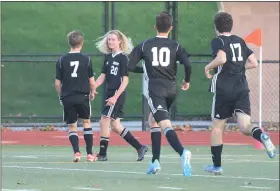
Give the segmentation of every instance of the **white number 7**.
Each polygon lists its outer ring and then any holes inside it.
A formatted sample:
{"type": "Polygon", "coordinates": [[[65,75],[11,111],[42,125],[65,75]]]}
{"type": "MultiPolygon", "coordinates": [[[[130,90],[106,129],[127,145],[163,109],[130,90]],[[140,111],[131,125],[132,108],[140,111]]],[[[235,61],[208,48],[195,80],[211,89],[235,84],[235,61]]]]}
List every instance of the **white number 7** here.
{"type": "Polygon", "coordinates": [[[77,70],[79,66],[79,61],[71,61],[70,64],[70,66],[74,66],[74,69],[72,73],[71,72],[71,77],[77,77],[77,70]]]}

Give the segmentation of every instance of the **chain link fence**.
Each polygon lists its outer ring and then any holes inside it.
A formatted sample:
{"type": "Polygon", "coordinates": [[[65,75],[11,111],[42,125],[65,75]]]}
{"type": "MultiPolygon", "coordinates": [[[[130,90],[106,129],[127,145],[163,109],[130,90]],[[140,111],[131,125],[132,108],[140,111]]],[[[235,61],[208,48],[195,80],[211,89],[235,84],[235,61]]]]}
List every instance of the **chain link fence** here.
{"type": "MultiPolygon", "coordinates": [[[[81,29],[85,33],[86,39],[84,52],[91,52],[94,68],[97,78],[100,73],[104,57],[95,49],[92,41],[106,32],[111,29],[118,29],[131,38],[135,45],[150,37],[155,36],[154,23],[156,14],[165,9],[172,11],[176,25],[171,35],[171,38],[178,40],[187,50],[191,55],[191,61],[193,68],[191,87],[187,92],[180,91],[171,113],[173,120],[209,121],[212,101],[212,94],[208,92],[210,82],[204,75],[204,67],[212,59],[211,56],[210,42],[214,35],[213,21],[213,16],[217,10],[217,6],[215,2],[177,2],[177,4],[172,3],[152,2],[135,2],[131,3],[123,2],[115,2],[113,3],[105,2],[103,3],[91,3],[83,4],[85,10],[92,12],[86,17],[88,22],[79,20],[79,24],[74,25],[61,22],[59,24],[64,26],[63,33],[71,28],[81,29]],[[144,15],[142,10],[147,10],[144,15]],[[89,25],[89,27],[81,27],[85,25],[89,25]]],[[[9,39],[10,36],[4,32],[13,28],[4,23],[3,27],[9,27],[4,31],[2,49],[5,53],[2,57],[2,123],[23,122],[62,122],[62,109],[58,101],[54,86],[55,74],[55,63],[61,54],[43,54],[17,55],[8,44],[17,39],[9,39]]],[[[279,122],[279,61],[268,61],[263,64],[263,121],[268,122],[279,122]]],[[[143,118],[146,114],[142,94],[142,76],[138,74],[130,74],[130,80],[125,108],[126,120],[136,119],[139,120],[144,119],[145,124],[147,118],[143,118]]],[[[247,75],[251,91],[252,113],[252,119],[254,123],[258,121],[259,102],[258,95],[258,69],[248,71],[247,75]]],[[[94,122],[99,119],[103,101],[103,90],[99,88],[99,95],[92,103],[92,112],[94,122]]],[[[61,39],[61,44],[55,45],[54,51],[61,52],[61,47],[65,47],[65,34],[59,34],[61,39]]],[[[178,72],[177,81],[179,87],[184,75],[180,65],[178,72]]],[[[29,52],[46,52],[37,41],[38,47],[33,47],[29,52]]],[[[51,11],[59,10],[59,4],[48,3],[51,11]]],[[[5,17],[5,6],[3,6],[4,18],[9,15],[7,12],[5,17]]],[[[32,18],[29,18],[28,22],[33,23],[32,18]]],[[[74,4],[70,6],[81,6],[78,4],[74,4]]]]}

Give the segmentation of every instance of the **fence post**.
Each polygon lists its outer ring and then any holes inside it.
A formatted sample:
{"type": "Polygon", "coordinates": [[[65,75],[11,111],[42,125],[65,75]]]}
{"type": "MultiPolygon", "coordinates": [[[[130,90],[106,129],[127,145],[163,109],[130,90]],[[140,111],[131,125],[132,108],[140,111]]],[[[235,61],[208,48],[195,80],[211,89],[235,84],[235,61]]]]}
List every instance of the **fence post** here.
{"type": "MultiPolygon", "coordinates": [[[[107,33],[109,29],[109,2],[106,2],[105,0],[104,5],[104,33],[103,35],[107,33]]],[[[104,108],[105,99],[106,91],[106,83],[103,83],[102,88],[102,93],[101,98],[102,96],[101,103],[101,112],[104,108]]],[[[104,58],[105,60],[105,57],[104,58]]]]}
{"type": "Polygon", "coordinates": [[[112,30],[116,29],[116,21],[115,6],[115,2],[111,2],[111,28],[112,30]]]}

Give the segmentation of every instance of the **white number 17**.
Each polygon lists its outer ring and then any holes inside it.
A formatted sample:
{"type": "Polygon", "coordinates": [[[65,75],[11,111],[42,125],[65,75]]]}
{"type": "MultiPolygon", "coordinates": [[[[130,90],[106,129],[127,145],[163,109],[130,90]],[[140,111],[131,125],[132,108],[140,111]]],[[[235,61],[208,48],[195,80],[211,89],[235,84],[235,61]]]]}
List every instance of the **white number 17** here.
{"type": "Polygon", "coordinates": [[[232,57],[233,55],[232,60],[234,62],[239,61],[243,61],[243,58],[241,54],[241,47],[240,43],[233,43],[235,44],[230,44],[230,46],[232,53],[232,57]],[[235,53],[235,49],[238,49],[238,57],[236,57],[235,53]]]}

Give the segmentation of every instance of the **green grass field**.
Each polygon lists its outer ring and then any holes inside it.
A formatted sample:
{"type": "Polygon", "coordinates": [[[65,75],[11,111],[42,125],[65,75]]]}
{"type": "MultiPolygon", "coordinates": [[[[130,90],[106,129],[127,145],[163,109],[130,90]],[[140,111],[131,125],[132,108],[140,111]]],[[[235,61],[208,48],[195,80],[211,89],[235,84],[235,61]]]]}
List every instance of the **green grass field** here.
{"type": "MultiPolygon", "coordinates": [[[[83,51],[89,53],[98,53],[92,41],[103,34],[103,6],[101,2],[23,2],[2,2],[2,54],[63,53],[68,51],[68,47],[65,35],[70,31],[74,29],[79,29],[83,31],[85,35],[85,42],[83,51]]],[[[55,70],[55,63],[20,63],[1,63],[5,65],[2,72],[2,111],[3,115],[15,115],[20,114],[25,116],[34,114],[39,115],[61,115],[61,108],[54,88],[55,70]]],[[[214,34],[212,18],[217,10],[216,2],[179,2],[178,37],[179,42],[191,53],[210,53],[210,42],[214,34]]],[[[155,32],[153,28],[155,15],[166,7],[163,2],[136,2],[132,3],[124,2],[116,2],[116,27],[133,39],[134,44],[138,43],[147,38],[154,36],[155,32]]],[[[209,82],[204,76],[204,65],[194,63],[191,88],[188,92],[180,92],[178,99],[178,111],[190,114],[210,114],[211,94],[207,92],[209,82]]],[[[126,114],[134,114],[141,113],[141,90],[142,84],[140,75],[131,74],[130,83],[127,90],[129,98],[127,99],[125,109],[126,114]]],[[[98,57],[94,57],[93,62],[97,77],[100,73],[100,69],[102,64],[102,58],[98,57]]],[[[93,115],[98,116],[100,112],[100,96],[92,103],[93,115]]],[[[179,69],[178,80],[178,85],[183,78],[182,70],[179,69]]]]}
{"type": "Polygon", "coordinates": [[[161,161],[162,171],[156,176],[147,175],[144,173],[151,158],[150,152],[142,162],[136,162],[136,154],[133,149],[126,147],[119,147],[111,146],[109,149],[109,160],[106,162],[98,162],[90,163],[86,162],[84,157],[79,163],[71,163],[72,152],[70,147],[55,147],[19,146],[2,146],[2,191],[9,191],[21,190],[30,191],[44,191],[95,190],[113,191],[117,190],[128,191],[156,191],[173,190],[210,191],[248,191],[260,190],[279,191],[279,154],[275,160],[269,159],[264,153],[254,149],[250,146],[225,146],[223,154],[223,162],[224,174],[221,176],[214,176],[203,171],[203,166],[211,163],[211,158],[208,147],[199,146],[191,147],[193,158],[192,162],[193,176],[188,178],[181,175],[180,160],[178,156],[168,147],[163,147],[162,152],[161,161]]]}

